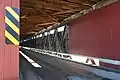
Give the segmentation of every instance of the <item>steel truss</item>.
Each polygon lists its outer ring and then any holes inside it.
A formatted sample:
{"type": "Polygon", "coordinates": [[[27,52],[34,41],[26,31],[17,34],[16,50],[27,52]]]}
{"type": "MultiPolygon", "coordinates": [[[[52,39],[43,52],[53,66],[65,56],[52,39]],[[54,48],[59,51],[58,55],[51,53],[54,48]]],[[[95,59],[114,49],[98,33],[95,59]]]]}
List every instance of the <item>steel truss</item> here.
{"type": "Polygon", "coordinates": [[[36,48],[41,49],[54,51],[59,52],[68,52],[68,26],[64,26],[64,30],[60,32],[59,33],[58,28],[53,29],[54,31],[55,32],[51,34],[50,32],[51,30],[43,32],[44,33],[38,34],[43,36],[38,38],[36,40],[36,48]]]}

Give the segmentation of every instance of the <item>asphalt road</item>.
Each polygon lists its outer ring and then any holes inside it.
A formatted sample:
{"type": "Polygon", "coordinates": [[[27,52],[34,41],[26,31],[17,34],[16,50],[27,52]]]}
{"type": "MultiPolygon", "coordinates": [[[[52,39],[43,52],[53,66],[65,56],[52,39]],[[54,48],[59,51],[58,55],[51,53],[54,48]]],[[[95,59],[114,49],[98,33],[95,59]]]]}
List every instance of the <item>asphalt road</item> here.
{"type": "Polygon", "coordinates": [[[20,75],[19,73],[20,77],[20,80],[42,80],[40,76],[37,74],[36,75],[35,68],[21,55],[20,56],[19,60],[20,58],[19,62],[20,60],[19,64],[20,64],[19,69],[20,75]]]}
{"type": "MultiPolygon", "coordinates": [[[[76,63],[64,60],[57,58],[42,54],[33,52],[31,51],[26,50],[22,49],[21,51],[26,55],[30,57],[32,59],[37,63],[43,67],[39,68],[36,68],[34,67],[21,56],[20,59],[20,64],[21,70],[22,72],[26,72],[25,70],[29,71],[31,70],[34,75],[37,75],[37,77],[40,77],[38,80],[40,80],[40,78],[42,78],[44,80],[104,80],[102,79],[104,78],[102,78],[91,73],[80,69],[81,65],[81,64],[76,63]],[[29,70],[28,68],[29,66],[29,70]]],[[[33,80],[35,80],[35,79],[30,79],[33,80]]],[[[36,80],[37,80],[38,79],[36,78],[36,80]]],[[[105,80],[106,80],[108,79],[104,79],[105,80]]],[[[26,78],[25,80],[27,80],[26,78]]],[[[29,80],[31,80],[29,79],[27,79],[29,80]]]]}

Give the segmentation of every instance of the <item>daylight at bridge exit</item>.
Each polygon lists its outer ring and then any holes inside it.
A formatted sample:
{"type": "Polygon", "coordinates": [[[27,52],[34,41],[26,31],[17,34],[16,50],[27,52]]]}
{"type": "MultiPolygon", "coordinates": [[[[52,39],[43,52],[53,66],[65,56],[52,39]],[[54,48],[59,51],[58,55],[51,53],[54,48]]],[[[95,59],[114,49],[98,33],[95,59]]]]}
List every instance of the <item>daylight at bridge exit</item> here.
{"type": "Polygon", "coordinates": [[[120,80],[120,0],[0,0],[0,58],[0,80],[120,80]]]}

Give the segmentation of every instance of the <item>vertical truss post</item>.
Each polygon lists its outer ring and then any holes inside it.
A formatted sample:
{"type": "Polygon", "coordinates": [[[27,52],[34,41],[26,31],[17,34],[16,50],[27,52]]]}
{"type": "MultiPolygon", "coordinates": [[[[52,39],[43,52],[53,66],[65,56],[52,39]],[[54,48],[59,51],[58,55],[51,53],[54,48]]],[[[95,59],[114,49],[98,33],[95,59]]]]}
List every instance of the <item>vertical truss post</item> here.
{"type": "Polygon", "coordinates": [[[44,32],[40,34],[39,33],[39,37],[35,36],[37,37],[35,41],[36,43],[37,48],[36,46],[36,48],[48,50],[60,52],[68,52],[68,26],[66,25],[65,24],[64,29],[63,31],[59,31],[58,28],[52,30],[55,32],[52,33],[49,31],[44,32]],[[43,36],[40,36],[41,35],[43,36]]]}

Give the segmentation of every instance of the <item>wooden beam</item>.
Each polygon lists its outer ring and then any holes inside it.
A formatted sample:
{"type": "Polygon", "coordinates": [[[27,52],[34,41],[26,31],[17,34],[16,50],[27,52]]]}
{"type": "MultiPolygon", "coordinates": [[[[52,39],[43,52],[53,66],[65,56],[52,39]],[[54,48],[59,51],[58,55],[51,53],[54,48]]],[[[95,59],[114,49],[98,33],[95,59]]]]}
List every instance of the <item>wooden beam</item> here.
{"type": "Polygon", "coordinates": [[[36,7],[36,10],[39,11],[45,15],[49,17],[48,18],[52,19],[54,22],[59,22],[51,16],[46,13],[40,9],[41,8],[36,7]]]}
{"type": "Polygon", "coordinates": [[[88,0],[92,2],[93,2],[97,3],[101,0],[88,0]]]}
{"type": "MultiPolygon", "coordinates": [[[[101,8],[108,5],[116,2],[120,0],[110,0],[104,1],[104,0],[100,2],[95,4],[90,8],[82,11],[71,16],[65,19],[59,24],[53,25],[54,26],[48,29],[48,27],[45,31],[48,30],[47,31],[53,28],[54,27],[55,28],[68,24],[70,21],[82,16],[88,14],[88,13],[100,8],[101,8]]],[[[39,33],[38,32],[38,34],[39,34],[39,33]]],[[[43,32],[44,32],[44,31],[43,31],[43,32]]]]}
{"type": "Polygon", "coordinates": [[[82,6],[80,4],[76,4],[65,1],[60,0],[48,1],[43,1],[37,0],[39,1],[35,0],[33,2],[37,5],[38,4],[39,5],[40,4],[44,6],[45,7],[49,6],[47,7],[53,7],[55,10],[55,8],[59,8],[59,10],[62,9],[62,10],[65,9],[72,9],[74,7],[82,6]]]}
{"type": "Polygon", "coordinates": [[[26,15],[22,15],[24,16],[21,16],[21,19],[28,18],[26,15]]]}
{"type": "Polygon", "coordinates": [[[36,31],[30,31],[32,32],[27,32],[23,33],[22,31],[21,35],[25,35],[26,33],[26,35],[31,34],[36,34],[37,32],[38,31],[34,32],[36,31]]]}
{"type": "Polygon", "coordinates": [[[73,13],[79,11],[83,10],[82,9],[81,7],[81,9],[77,9],[64,11],[58,12],[51,14],[52,15],[58,15],[62,14],[73,13]]]}
{"type": "MultiPolygon", "coordinates": [[[[22,0],[21,5],[22,6],[21,9],[22,17],[21,17],[23,21],[22,23],[25,23],[23,24],[22,25],[22,32],[24,33],[28,33],[32,34],[32,33],[42,29],[42,28],[47,27],[50,25],[52,25],[58,23],[59,20],[63,20],[63,18],[65,18],[75,13],[87,8],[88,10],[88,8],[92,8],[92,5],[98,1],[101,1],[99,0],[22,0]],[[40,16],[38,17],[34,16],[35,15],[40,16]],[[47,14],[50,12],[52,14],[47,14]],[[28,18],[26,20],[26,17],[27,16],[28,18]],[[26,23],[27,23],[29,24],[26,25],[26,23]],[[25,15],[27,15],[25,17],[24,15],[25,15]],[[58,19],[55,18],[60,18],[58,19]],[[70,15],[67,15],[68,14],[70,15]],[[32,16],[33,14],[33,17],[32,16]]],[[[69,21],[81,16],[82,14],[83,16],[83,12],[81,15],[81,12],[68,18],[61,22],[63,23],[59,24],[62,25],[68,23],[69,21]]],[[[85,13],[87,12],[82,11],[85,13]]],[[[54,25],[57,26],[59,25],[54,25]]]]}
{"type": "Polygon", "coordinates": [[[37,27],[40,26],[44,26],[54,24],[57,22],[49,22],[47,23],[43,23],[34,25],[37,27]]]}

